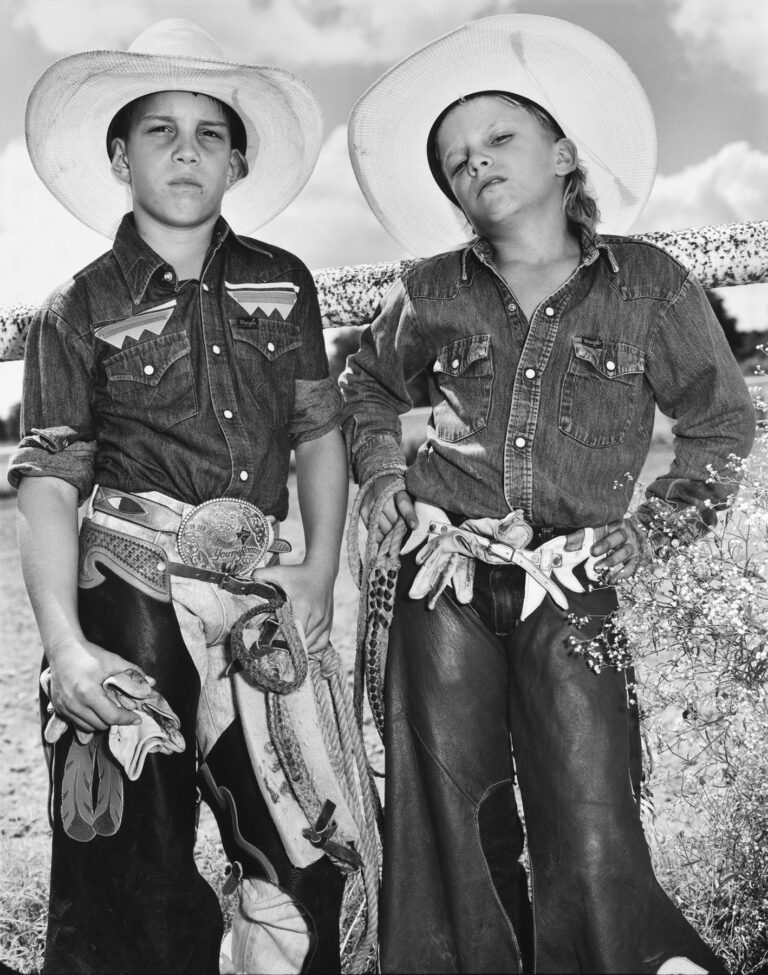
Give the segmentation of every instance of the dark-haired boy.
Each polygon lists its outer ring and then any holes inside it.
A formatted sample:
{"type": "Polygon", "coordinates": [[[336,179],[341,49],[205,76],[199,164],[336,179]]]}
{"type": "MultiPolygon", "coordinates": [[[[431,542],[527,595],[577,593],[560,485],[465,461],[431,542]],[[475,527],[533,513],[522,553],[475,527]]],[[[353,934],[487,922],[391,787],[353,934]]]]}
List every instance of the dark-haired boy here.
{"type": "Polygon", "coordinates": [[[45,971],[217,972],[222,925],[218,900],[193,863],[197,738],[207,795],[219,818],[227,853],[247,877],[251,928],[233,954],[263,972],[331,971],[339,967],[338,918],[344,876],[301,833],[307,824],[274,757],[261,694],[231,670],[227,642],[232,623],[259,603],[257,583],[274,583],[288,595],[310,652],[327,645],[346,498],[346,461],[338,424],[338,394],[328,375],[316,295],[310,272],[292,254],[234,234],[220,212],[227,191],[241,223],[255,228],[286,206],[308,178],[320,147],[321,121],[314,99],[302,82],[283,71],[225,63],[215,41],[188,21],[165,21],[146,31],[128,52],[91,52],[56,63],[38,82],[28,105],[28,142],[32,159],[45,184],[82,221],[111,236],[128,199],[133,212],[122,216],[110,251],[73,277],[44,303],[31,329],[27,347],[21,444],[9,474],[17,486],[22,565],[49,667],[51,706],[69,728],[51,747],[53,852],[45,971]],[[278,524],[287,515],[289,454],[294,448],[307,555],[299,566],[278,566],[278,524]],[[138,705],[151,694],[160,730],[177,725],[185,744],[183,752],[146,754],[144,710],[113,687],[128,671],[141,688],[138,705]],[[105,744],[136,740],[139,774],[122,774],[105,744]],[[78,539],[78,506],[90,498],[78,539]]]}

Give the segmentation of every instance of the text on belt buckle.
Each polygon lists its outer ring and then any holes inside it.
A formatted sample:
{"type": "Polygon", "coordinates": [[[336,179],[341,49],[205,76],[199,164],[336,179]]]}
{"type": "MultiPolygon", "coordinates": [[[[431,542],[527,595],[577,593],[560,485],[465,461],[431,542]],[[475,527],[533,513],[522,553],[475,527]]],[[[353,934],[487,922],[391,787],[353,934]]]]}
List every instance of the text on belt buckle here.
{"type": "Polygon", "coordinates": [[[268,551],[289,551],[290,547],[286,542],[276,540],[272,523],[258,507],[244,500],[229,498],[217,498],[202,503],[191,510],[183,519],[178,529],[177,540],[178,549],[183,562],[196,568],[209,569],[233,575],[244,575],[259,567],[268,551]]]}

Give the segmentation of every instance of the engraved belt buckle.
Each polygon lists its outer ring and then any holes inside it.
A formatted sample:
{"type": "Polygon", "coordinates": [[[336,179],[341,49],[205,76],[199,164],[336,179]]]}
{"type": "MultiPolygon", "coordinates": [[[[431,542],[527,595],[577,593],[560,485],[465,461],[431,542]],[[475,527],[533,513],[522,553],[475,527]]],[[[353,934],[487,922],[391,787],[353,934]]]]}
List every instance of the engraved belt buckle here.
{"type": "Polygon", "coordinates": [[[177,533],[178,551],[183,562],[195,568],[216,571],[235,576],[246,576],[265,563],[267,553],[291,551],[290,544],[276,537],[272,523],[257,506],[244,500],[229,498],[217,498],[202,503],[194,508],[183,518],[177,533]]]}

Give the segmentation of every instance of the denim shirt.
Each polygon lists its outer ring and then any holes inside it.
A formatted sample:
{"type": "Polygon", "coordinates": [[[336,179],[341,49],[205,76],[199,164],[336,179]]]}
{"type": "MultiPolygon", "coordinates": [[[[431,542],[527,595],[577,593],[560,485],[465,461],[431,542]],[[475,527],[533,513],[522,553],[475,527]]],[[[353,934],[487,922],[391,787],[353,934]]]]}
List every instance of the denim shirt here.
{"type": "Polygon", "coordinates": [[[314,282],[307,268],[289,252],[235,235],[222,218],[217,223],[199,280],[177,281],[174,269],[142,240],[129,213],[122,221],[111,250],[72,278],[43,304],[31,326],[26,348],[21,443],[11,462],[8,479],[16,486],[22,476],[59,476],[76,486],[82,501],[95,482],[132,492],[157,490],[192,505],[219,496],[241,497],[280,519],[287,514],[290,449],[339,425],[341,399],[329,373],[314,282]]]}
{"type": "Polygon", "coordinates": [[[709,482],[709,466],[722,471],[730,454],[747,456],[754,438],[755,413],[747,387],[701,286],[678,262],[654,245],[624,237],[583,237],[581,263],[567,281],[537,307],[528,323],[513,294],[494,266],[489,245],[483,241],[417,263],[389,290],[340,381],[345,399],[344,429],[357,479],[362,482],[389,470],[405,470],[398,417],[413,406],[405,383],[426,368],[432,412],[425,442],[404,477],[413,496],[467,517],[500,516],[520,507],[533,525],[572,528],[600,525],[623,517],[628,506],[624,476],[637,480],[650,446],[655,407],[675,419],[675,459],[669,472],[649,485],[646,495],[670,503],[660,507],[673,511],[694,505],[708,524],[733,487],[709,482]]]}

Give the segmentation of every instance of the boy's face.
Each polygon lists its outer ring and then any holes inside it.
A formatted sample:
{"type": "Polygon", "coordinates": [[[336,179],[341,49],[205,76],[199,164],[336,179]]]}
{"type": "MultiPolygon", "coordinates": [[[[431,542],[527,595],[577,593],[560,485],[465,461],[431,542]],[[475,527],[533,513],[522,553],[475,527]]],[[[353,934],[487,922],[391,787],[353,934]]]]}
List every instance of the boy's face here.
{"type": "Polygon", "coordinates": [[[219,103],[205,95],[188,92],[167,91],[146,96],[133,114],[127,138],[114,140],[112,168],[116,176],[131,186],[134,212],[141,218],[172,228],[195,228],[214,220],[220,212],[223,195],[245,172],[245,163],[240,153],[232,148],[229,124],[219,103]]]}
{"type": "Polygon", "coordinates": [[[570,144],[567,140],[555,140],[532,114],[493,96],[481,96],[458,105],[445,117],[437,134],[436,147],[447,180],[462,209],[477,233],[492,235],[507,220],[538,211],[542,207],[561,206],[564,182],[559,177],[569,172],[570,144]]]}

